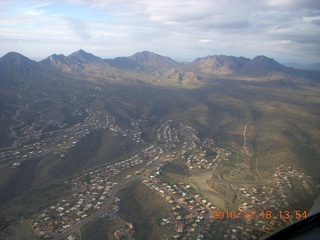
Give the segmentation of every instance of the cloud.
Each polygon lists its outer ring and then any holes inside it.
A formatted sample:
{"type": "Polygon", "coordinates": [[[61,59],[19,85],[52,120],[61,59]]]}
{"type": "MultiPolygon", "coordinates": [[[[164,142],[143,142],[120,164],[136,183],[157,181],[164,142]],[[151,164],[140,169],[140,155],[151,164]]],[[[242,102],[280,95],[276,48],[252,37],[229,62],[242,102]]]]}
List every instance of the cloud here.
{"type": "Polygon", "coordinates": [[[289,9],[294,9],[298,10],[305,9],[319,9],[320,7],[320,2],[317,0],[266,0],[265,3],[266,6],[277,7],[289,9]]]}
{"type": "Polygon", "coordinates": [[[292,40],[282,40],[280,43],[284,45],[290,45],[294,44],[292,40]]]}
{"type": "Polygon", "coordinates": [[[309,59],[320,60],[318,55],[320,30],[320,1],[316,0],[186,0],[159,0],[155,1],[141,0],[60,0],[42,4],[37,1],[25,0],[6,1],[0,8],[0,13],[2,17],[0,24],[0,43],[2,47],[0,53],[13,50],[14,43],[21,39],[27,48],[31,49],[32,42],[37,43],[38,49],[51,55],[57,48],[67,49],[64,45],[72,46],[76,50],[82,48],[95,49],[96,53],[101,57],[133,54],[135,51],[148,50],[175,58],[191,60],[203,55],[216,54],[241,55],[251,57],[259,54],[270,55],[275,58],[286,56],[298,56],[305,61],[309,59]]]}
{"type": "Polygon", "coordinates": [[[49,3],[41,3],[43,4],[38,4],[33,6],[25,7],[18,8],[17,12],[23,15],[25,15],[36,16],[45,14],[44,6],[45,7],[51,4],[49,3]]]}
{"type": "Polygon", "coordinates": [[[89,32],[88,25],[84,21],[77,19],[68,18],[64,18],[64,19],[68,25],[79,38],[83,40],[89,40],[91,37],[90,30],[89,32]]]}
{"type": "Polygon", "coordinates": [[[209,43],[213,41],[210,39],[202,39],[197,42],[202,43],[209,43]]]}

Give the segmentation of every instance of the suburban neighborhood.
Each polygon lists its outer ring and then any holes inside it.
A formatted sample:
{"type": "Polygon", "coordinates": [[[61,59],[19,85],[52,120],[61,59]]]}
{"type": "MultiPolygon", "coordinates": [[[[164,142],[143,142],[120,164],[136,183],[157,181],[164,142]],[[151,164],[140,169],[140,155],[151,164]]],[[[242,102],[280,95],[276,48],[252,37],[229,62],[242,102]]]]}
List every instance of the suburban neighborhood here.
{"type": "MultiPolygon", "coordinates": [[[[197,131],[188,126],[168,120],[160,126],[157,132],[158,142],[145,148],[139,153],[125,160],[90,171],[64,182],[72,188],[73,194],[57,201],[31,217],[29,223],[35,235],[41,239],[62,239],[73,236],[72,231],[97,218],[106,218],[112,220],[122,208],[118,205],[121,199],[117,197],[117,191],[133,182],[139,182],[151,191],[160,196],[163,200],[171,205],[171,209],[166,218],[162,219],[159,227],[169,225],[173,226],[173,232],[165,239],[207,239],[211,237],[209,229],[215,229],[223,239],[244,239],[250,237],[250,239],[258,239],[296,220],[294,214],[285,219],[280,219],[278,212],[289,208],[289,202],[290,190],[294,187],[290,179],[299,179],[307,193],[313,194],[314,187],[309,180],[312,178],[290,167],[282,165],[276,168],[274,173],[270,180],[242,186],[236,185],[235,189],[239,193],[238,206],[232,210],[236,214],[232,217],[224,217],[220,214],[228,209],[222,209],[204,194],[196,190],[192,185],[185,181],[170,182],[165,180],[166,169],[170,164],[179,163],[192,176],[197,173],[208,172],[212,175],[219,170],[221,165],[230,159],[232,153],[216,145],[212,139],[207,139],[202,142],[197,136],[197,131]],[[259,215],[264,211],[271,211],[273,215],[268,217],[259,215]],[[254,218],[243,213],[254,214],[254,218]]],[[[114,118],[108,116],[104,122],[91,119],[91,125],[78,126],[75,130],[85,134],[92,127],[107,127],[115,134],[129,137],[134,141],[139,141],[141,120],[132,121],[132,130],[126,131],[116,126],[114,118]]],[[[118,230],[113,233],[116,239],[130,238],[134,232],[134,225],[121,218],[118,230]]],[[[66,142],[57,147],[65,147],[69,144],[76,144],[77,139],[73,138],[73,143],[66,142]]],[[[222,179],[220,183],[227,181],[222,179]]]]}

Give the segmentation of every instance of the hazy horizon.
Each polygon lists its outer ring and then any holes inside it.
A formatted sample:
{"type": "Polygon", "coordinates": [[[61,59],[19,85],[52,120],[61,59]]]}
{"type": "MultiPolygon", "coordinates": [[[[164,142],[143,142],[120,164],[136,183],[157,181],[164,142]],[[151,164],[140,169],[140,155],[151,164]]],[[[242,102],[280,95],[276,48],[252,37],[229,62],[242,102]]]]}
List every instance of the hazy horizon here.
{"type": "MultiPolygon", "coordinates": [[[[172,59],[177,62],[191,62],[197,59],[198,58],[203,58],[209,56],[225,56],[242,57],[247,58],[252,60],[254,58],[262,55],[258,55],[256,56],[251,58],[244,56],[225,55],[223,54],[215,55],[215,54],[203,56],[199,56],[194,58],[195,59],[187,60],[172,58],[171,56],[167,56],[159,54],[160,53],[152,52],[154,53],[164,57],[168,57],[172,59]]],[[[53,53],[43,58],[33,58],[29,56],[25,55],[21,53],[15,52],[16,53],[21,54],[29,59],[34,61],[39,62],[55,54],[58,55],[62,54],[62,55],[66,56],[66,57],[70,55],[75,52],[73,52],[71,52],[67,54],[57,53],[53,53]]],[[[300,66],[307,65],[305,66],[316,64],[320,64],[320,62],[300,63],[302,62],[281,62],[276,59],[273,59],[276,61],[280,63],[280,64],[287,65],[293,64],[302,65],[300,66]]],[[[132,53],[132,54],[125,56],[124,56],[102,57],[94,54],[83,49],[80,49],[76,51],[82,50],[93,55],[102,59],[112,59],[118,57],[129,57],[138,52],[132,53]]],[[[0,58],[4,56],[11,52],[9,52],[5,54],[1,56],[0,57],[0,58]]],[[[140,52],[147,51],[149,50],[141,50],[140,52]]],[[[264,56],[269,58],[271,58],[268,56],[264,56]]]]}

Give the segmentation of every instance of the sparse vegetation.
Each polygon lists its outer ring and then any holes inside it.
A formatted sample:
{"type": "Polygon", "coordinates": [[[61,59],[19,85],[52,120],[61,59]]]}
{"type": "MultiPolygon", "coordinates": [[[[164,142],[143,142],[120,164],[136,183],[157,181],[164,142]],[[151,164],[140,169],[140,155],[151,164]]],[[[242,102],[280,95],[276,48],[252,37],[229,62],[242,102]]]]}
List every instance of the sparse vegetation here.
{"type": "MultiPolygon", "coordinates": [[[[0,100],[0,124],[5,127],[0,129],[1,160],[0,165],[0,200],[2,204],[0,230],[6,234],[18,225],[21,218],[28,213],[44,206],[54,199],[71,193],[62,181],[104,165],[116,163],[129,157],[154,144],[166,144],[170,136],[161,142],[157,137],[157,128],[169,119],[173,121],[170,131],[178,128],[180,123],[190,126],[198,131],[197,135],[201,141],[210,138],[218,145],[233,153],[218,166],[216,176],[231,180],[241,180],[254,181],[271,178],[275,168],[281,164],[288,165],[312,177],[312,184],[319,185],[320,177],[318,173],[320,150],[319,105],[320,101],[318,83],[306,73],[297,77],[291,75],[285,79],[275,79],[275,74],[270,77],[234,76],[222,78],[199,66],[195,67],[193,73],[188,73],[183,70],[161,69],[157,78],[152,72],[125,70],[121,72],[110,67],[102,71],[96,66],[88,64],[81,70],[77,68],[74,73],[56,69],[52,72],[38,69],[31,75],[18,74],[12,81],[8,74],[1,81],[0,100]],[[246,141],[244,144],[244,129],[246,125],[246,141]]],[[[121,200],[121,218],[133,223],[136,231],[135,235],[136,239],[159,239],[166,231],[170,231],[169,227],[159,227],[159,219],[167,217],[169,204],[149,189],[139,184],[134,184],[118,193],[121,200]]],[[[185,164],[191,154],[187,153],[184,160],[179,157],[163,166],[159,179],[172,183],[180,183],[187,184],[190,173],[185,164]]],[[[89,224],[82,229],[85,238],[102,239],[116,227],[112,223],[100,219],[89,224]]],[[[235,195],[236,190],[229,186],[224,188],[224,184],[216,183],[211,186],[230,199],[229,205],[241,203],[235,195]]],[[[313,201],[313,194],[300,196],[299,191],[304,188],[299,185],[295,198],[303,208],[310,208],[313,201]]],[[[124,171],[115,177],[117,181],[140,170],[140,165],[124,171]]],[[[206,153],[202,156],[211,160],[217,157],[218,153],[210,149],[202,148],[206,153]]],[[[167,154],[172,154],[177,149],[182,150],[183,142],[177,142],[167,154]]],[[[189,137],[189,134],[179,133],[183,137],[189,137]]]]}
{"type": "Polygon", "coordinates": [[[122,190],[118,195],[121,200],[120,203],[120,210],[119,214],[121,218],[132,223],[135,230],[133,237],[136,239],[160,239],[173,227],[172,225],[164,226],[159,226],[158,222],[160,219],[169,217],[170,205],[166,202],[154,192],[146,187],[140,184],[134,184],[125,189],[122,190]]]}

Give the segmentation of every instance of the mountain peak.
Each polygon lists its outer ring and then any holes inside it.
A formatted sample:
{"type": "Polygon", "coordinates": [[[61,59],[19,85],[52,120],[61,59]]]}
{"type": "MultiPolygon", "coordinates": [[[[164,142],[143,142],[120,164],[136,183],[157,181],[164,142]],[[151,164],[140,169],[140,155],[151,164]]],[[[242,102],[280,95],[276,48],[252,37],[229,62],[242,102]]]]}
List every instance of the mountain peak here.
{"type": "Polygon", "coordinates": [[[62,54],[56,55],[58,54],[54,54],[48,57],[50,61],[64,61],[68,58],[64,55],[62,54]]]}
{"type": "Polygon", "coordinates": [[[259,55],[254,58],[246,64],[242,70],[242,73],[245,74],[256,77],[257,76],[265,76],[277,72],[287,73],[288,71],[287,67],[284,66],[272,58],[269,58],[265,56],[261,55],[259,55]]]}
{"type": "Polygon", "coordinates": [[[95,56],[92,54],[87,52],[82,49],[79,50],[70,54],[68,57],[77,56],[95,56]]]}
{"type": "Polygon", "coordinates": [[[162,56],[153,52],[147,51],[143,50],[145,51],[139,52],[138,52],[129,57],[129,58],[133,59],[137,61],[140,61],[142,63],[149,60],[151,58],[166,58],[162,56]]]}
{"type": "Polygon", "coordinates": [[[147,51],[148,50],[144,50],[140,52],[135,53],[138,54],[151,55],[159,55],[160,57],[160,55],[153,52],[147,51]]]}
{"type": "Polygon", "coordinates": [[[34,73],[36,73],[40,72],[40,68],[37,62],[30,59],[18,53],[14,52],[10,52],[0,58],[0,76],[4,78],[8,77],[9,76],[30,76],[34,73]]]}
{"type": "Polygon", "coordinates": [[[81,49],[69,55],[68,57],[71,61],[79,63],[83,63],[98,62],[103,60],[90,53],[84,51],[84,50],[81,49]]]}
{"type": "Polygon", "coordinates": [[[19,53],[15,52],[10,52],[4,55],[4,56],[0,58],[2,62],[3,61],[13,61],[17,63],[20,62],[28,62],[26,61],[32,62],[36,62],[26,57],[19,53]]]}
{"type": "Polygon", "coordinates": [[[251,60],[254,61],[261,63],[263,63],[266,64],[264,63],[280,64],[272,58],[267,57],[263,55],[259,55],[255,57],[251,60]]]}
{"type": "Polygon", "coordinates": [[[280,71],[278,70],[283,70],[284,66],[272,58],[271,58],[261,55],[258,56],[252,59],[251,63],[262,65],[271,70],[275,70],[280,71]]]}
{"type": "Polygon", "coordinates": [[[58,54],[54,54],[52,55],[41,61],[40,60],[40,64],[44,65],[45,66],[53,66],[57,67],[58,66],[67,65],[71,64],[70,60],[64,55],[62,54],[56,55],[58,54]]]}
{"type": "Polygon", "coordinates": [[[143,52],[138,52],[129,57],[131,59],[137,63],[149,69],[149,70],[153,70],[157,68],[161,70],[166,70],[177,66],[178,64],[177,62],[172,59],[171,58],[162,56],[152,52],[146,51],[141,51],[143,52]]]}

